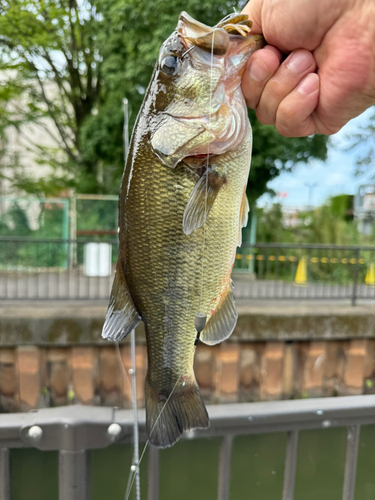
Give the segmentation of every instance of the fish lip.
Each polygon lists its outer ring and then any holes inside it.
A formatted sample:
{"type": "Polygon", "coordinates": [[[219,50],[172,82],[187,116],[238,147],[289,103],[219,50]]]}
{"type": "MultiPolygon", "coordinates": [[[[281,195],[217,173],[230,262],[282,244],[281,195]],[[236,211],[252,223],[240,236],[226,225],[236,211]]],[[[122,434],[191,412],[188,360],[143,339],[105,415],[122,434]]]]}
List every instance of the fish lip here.
{"type": "Polygon", "coordinates": [[[161,116],[168,116],[178,121],[184,122],[185,121],[198,120],[205,121],[210,120],[211,116],[218,112],[223,103],[221,103],[210,113],[202,115],[194,116],[185,116],[175,115],[167,112],[163,112],[162,111],[161,116]]]}

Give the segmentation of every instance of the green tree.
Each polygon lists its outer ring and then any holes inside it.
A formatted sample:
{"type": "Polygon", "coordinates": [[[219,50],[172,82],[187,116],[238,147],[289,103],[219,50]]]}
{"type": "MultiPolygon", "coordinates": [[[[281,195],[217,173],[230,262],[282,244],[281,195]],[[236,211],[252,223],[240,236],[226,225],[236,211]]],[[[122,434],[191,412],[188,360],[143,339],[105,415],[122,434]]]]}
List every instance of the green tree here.
{"type": "Polygon", "coordinates": [[[357,229],[357,225],[353,220],[353,195],[342,194],[337,196],[331,197],[321,206],[313,210],[301,211],[298,215],[298,223],[294,226],[285,226],[283,222],[282,206],[278,202],[266,208],[258,208],[257,242],[263,242],[294,243],[301,244],[315,243],[344,245],[367,244],[372,242],[374,237],[366,237],[360,234],[357,229]]]}
{"type": "MultiPolygon", "coordinates": [[[[14,127],[21,133],[27,130],[30,137],[29,124],[38,124],[50,138],[50,146],[44,146],[35,141],[30,141],[29,145],[41,163],[50,165],[54,170],[53,175],[36,183],[25,177],[16,158],[11,158],[14,168],[11,181],[27,190],[56,191],[73,184],[81,184],[84,190],[97,190],[97,164],[89,161],[82,153],[81,130],[85,119],[93,112],[100,99],[101,77],[101,52],[97,36],[100,29],[100,17],[93,5],[77,0],[3,0],[0,4],[0,87],[0,133],[3,137],[7,128],[14,127]]],[[[3,164],[10,164],[3,156],[3,164]]]]}
{"type": "MultiPolygon", "coordinates": [[[[22,175],[13,175],[15,184],[29,191],[57,191],[69,186],[75,187],[78,192],[117,192],[123,169],[123,151],[122,136],[123,120],[122,99],[127,96],[131,109],[131,127],[134,122],[151,76],[160,45],[175,28],[179,13],[184,10],[206,24],[213,25],[239,5],[232,0],[173,1],[157,0],[149,2],[143,0],[64,0],[4,0],[0,7],[0,69],[8,76],[0,82],[0,99],[4,104],[18,100],[24,104],[15,113],[9,105],[6,112],[0,114],[0,133],[11,125],[21,130],[23,124],[38,122],[56,137],[56,149],[39,147],[41,161],[54,167],[53,175],[36,183],[22,175]],[[47,117],[53,120],[56,129],[52,132],[46,124],[47,117]]],[[[310,158],[326,158],[327,139],[322,136],[292,139],[282,138],[274,128],[261,125],[251,113],[254,135],[254,145],[252,167],[247,191],[251,205],[267,188],[267,183],[285,169],[290,170],[299,162],[306,162],[310,158]]]]}
{"type": "Polygon", "coordinates": [[[256,208],[258,220],[257,227],[257,241],[264,243],[294,243],[294,235],[292,231],[283,226],[282,204],[276,203],[269,207],[263,208],[256,208]]]}

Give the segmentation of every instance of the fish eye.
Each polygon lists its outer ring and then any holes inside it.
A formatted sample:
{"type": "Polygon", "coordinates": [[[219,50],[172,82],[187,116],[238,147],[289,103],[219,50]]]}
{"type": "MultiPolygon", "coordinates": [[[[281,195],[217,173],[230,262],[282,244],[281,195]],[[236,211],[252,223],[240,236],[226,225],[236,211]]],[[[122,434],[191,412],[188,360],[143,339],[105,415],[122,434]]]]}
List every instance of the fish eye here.
{"type": "Polygon", "coordinates": [[[177,68],[177,62],[178,62],[176,57],[171,55],[167,55],[162,61],[161,64],[161,69],[164,73],[168,75],[172,75],[176,72],[177,68]]]}

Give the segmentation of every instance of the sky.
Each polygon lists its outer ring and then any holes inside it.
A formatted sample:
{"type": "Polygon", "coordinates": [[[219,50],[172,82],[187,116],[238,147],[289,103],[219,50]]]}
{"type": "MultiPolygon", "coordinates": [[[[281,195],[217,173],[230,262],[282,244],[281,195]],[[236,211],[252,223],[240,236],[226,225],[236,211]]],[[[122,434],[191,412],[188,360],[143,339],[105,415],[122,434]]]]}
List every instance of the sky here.
{"type": "Polygon", "coordinates": [[[288,193],[286,197],[277,196],[272,198],[268,195],[263,195],[258,201],[258,206],[263,206],[278,202],[286,206],[301,207],[309,204],[318,206],[331,196],[344,193],[355,194],[359,186],[367,181],[370,176],[355,176],[356,160],[358,156],[365,148],[360,146],[353,151],[346,151],[348,143],[348,137],[357,132],[359,128],[367,123],[369,116],[374,112],[371,108],[364,113],[351,121],[336,134],[331,137],[331,144],[328,151],[328,157],[326,161],[312,160],[308,163],[297,165],[291,173],[283,173],[267,185],[277,193],[288,193]],[[314,186],[311,190],[311,198],[309,203],[309,189],[305,184],[313,184],[314,186]]]}

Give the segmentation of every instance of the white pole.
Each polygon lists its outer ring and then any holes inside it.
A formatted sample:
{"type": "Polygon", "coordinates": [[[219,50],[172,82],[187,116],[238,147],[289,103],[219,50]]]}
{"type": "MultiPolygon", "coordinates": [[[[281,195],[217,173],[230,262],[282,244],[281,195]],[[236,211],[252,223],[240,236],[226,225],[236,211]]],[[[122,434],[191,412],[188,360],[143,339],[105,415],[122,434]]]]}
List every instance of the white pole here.
{"type": "Polygon", "coordinates": [[[139,456],[139,440],[138,417],[137,399],[136,386],[136,365],[135,342],[135,333],[134,328],[131,332],[131,361],[132,367],[129,371],[132,378],[132,387],[133,421],[134,452],[133,459],[133,466],[135,466],[136,499],[141,500],[140,479],[139,456]]]}

